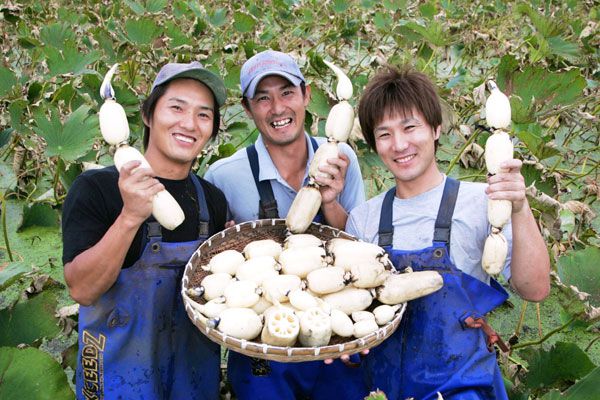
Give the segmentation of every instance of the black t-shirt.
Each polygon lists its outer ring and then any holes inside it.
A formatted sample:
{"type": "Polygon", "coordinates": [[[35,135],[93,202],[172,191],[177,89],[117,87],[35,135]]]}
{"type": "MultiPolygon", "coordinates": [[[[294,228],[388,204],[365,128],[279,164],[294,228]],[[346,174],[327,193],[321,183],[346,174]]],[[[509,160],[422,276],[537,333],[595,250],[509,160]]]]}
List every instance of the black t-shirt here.
{"type": "MultiPolygon", "coordinates": [[[[118,187],[119,174],[115,167],[108,167],[103,169],[86,171],[77,177],[69,191],[63,206],[62,219],[63,245],[63,264],[70,262],[80,253],[95,245],[104,235],[120,214],[123,206],[123,202],[118,187]]],[[[185,216],[184,222],[172,231],[162,228],[162,237],[164,242],[180,242],[196,240],[198,236],[198,208],[195,187],[190,176],[183,180],[171,180],[158,178],[183,209],[185,216]]],[[[206,199],[210,218],[209,223],[209,235],[222,231],[227,217],[227,205],[225,197],[219,189],[205,180],[200,178],[206,199]]],[[[123,267],[129,267],[139,259],[142,250],[142,227],[140,227],[127,253],[123,267]]]]}

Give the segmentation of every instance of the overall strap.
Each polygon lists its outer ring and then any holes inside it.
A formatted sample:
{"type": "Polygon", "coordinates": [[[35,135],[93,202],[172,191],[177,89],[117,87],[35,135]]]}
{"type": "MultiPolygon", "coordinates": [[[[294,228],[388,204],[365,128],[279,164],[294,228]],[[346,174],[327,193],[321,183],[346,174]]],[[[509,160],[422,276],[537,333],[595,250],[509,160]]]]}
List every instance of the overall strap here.
{"type": "Polygon", "coordinates": [[[378,233],[379,237],[378,244],[381,247],[392,246],[393,240],[393,204],[395,193],[396,187],[391,187],[393,188],[389,189],[384,198],[381,209],[378,233]]]}
{"type": "MultiPolygon", "coordinates": [[[[209,235],[209,221],[210,219],[207,202],[198,176],[190,172],[187,179],[191,179],[195,188],[199,211],[198,218],[198,239],[203,241],[207,239],[209,235]]],[[[142,226],[142,240],[140,254],[140,258],[147,244],[152,241],[162,241],[162,226],[151,216],[142,226]]]]}
{"type": "Polygon", "coordinates": [[[193,183],[196,190],[197,197],[199,210],[198,221],[198,239],[202,241],[206,240],[209,235],[209,224],[210,218],[208,209],[208,205],[206,199],[201,183],[200,178],[196,175],[190,172],[190,175],[193,183]]]}
{"type": "Polygon", "coordinates": [[[259,181],[259,168],[258,155],[254,145],[249,145],[246,149],[247,154],[254,180],[260,197],[259,206],[259,219],[274,218],[278,218],[279,216],[277,205],[270,182],[268,181],[259,181]]]}
{"type": "Polygon", "coordinates": [[[312,147],[314,152],[316,152],[319,146],[315,138],[311,136],[309,136],[309,138],[311,142],[312,147]]]}
{"type": "MultiPolygon", "coordinates": [[[[279,218],[277,203],[275,199],[270,181],[260,181],[259,176],[260,167],[259,165],[258,156],[255,145],[249,145],[246,149],[247,154],[254,180],[260,197],[259,208],[259,219],[272,218],[279,218]]],[[[317,142],[313,137],[309,137],[312,147],[315,152],[319,146],[317,142]]]]}
{"type": "Polygon", "coordinates": [[[451,229],[452,218],[458,194],[460,183],[459,181],[447,176],[442,197],[435,224],[433,242],[440,242],[449,245],[451,229]]]}

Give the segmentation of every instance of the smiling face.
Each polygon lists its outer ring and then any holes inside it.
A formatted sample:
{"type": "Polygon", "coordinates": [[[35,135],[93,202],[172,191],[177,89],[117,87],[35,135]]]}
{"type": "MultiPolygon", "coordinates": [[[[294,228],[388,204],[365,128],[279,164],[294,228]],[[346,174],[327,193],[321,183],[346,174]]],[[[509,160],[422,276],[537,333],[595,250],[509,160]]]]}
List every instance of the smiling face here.
{"type": "Polygon", "coordinates": [[[440,175],[435,158],[435,142],[440,136],[440,126],[435,129],[428,125],[422,114],[414,110],[410,112],[388,112],[382,120],[376,123],[373,130],[376,149],[383,162],[395,177],[397,186],[410,188],[411,194],[419,194],[429,189],[439,182],[440,175]]]}
{"type": "Polygon", "coordinates": [[[305,109],[310,99],[310,87],[306,87],[304,95],[300,86],[294,86],[285,78],[275,75],[271,75],[262,79],[257,86],[254,98],[248,100],[246,111],[247,115],[253,119],[267,146],[284,146],[299,140],[303,140],[305,109]]]}
{"type": "Polygon", "coordinates": [[[165,178],[178,179],[186,176],[193,162],[210,138],[212,133],[215,107],[213,94],[205,85],[194,79],[176,79],[169,83],[165,92],[157,102],[154,112],[150,121],[144,121],[150,129],[149,141],[145,156],[157,174],[165,178]]]}

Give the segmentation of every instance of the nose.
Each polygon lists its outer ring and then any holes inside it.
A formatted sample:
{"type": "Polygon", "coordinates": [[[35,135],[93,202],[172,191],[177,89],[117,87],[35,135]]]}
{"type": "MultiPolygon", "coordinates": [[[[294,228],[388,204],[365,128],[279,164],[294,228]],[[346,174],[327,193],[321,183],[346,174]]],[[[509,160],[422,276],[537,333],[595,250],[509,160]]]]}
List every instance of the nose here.
{"type": "Polygon", "coordinates": [[[394,133],[393,138],[393,150],[397,152],[401,152],[407,149],[409,144],[405,137],[400,133],[394,133]]]}
{"type": "Polygon", "coordinates": [[[185,112],[181,117],[180,122],[180,126],[185,129],[189,130],[193,130],[195,125],[195,116],[193,112],[185,112]]]}
{"type": "Polygon", "coordinates": [[[285,108],[283,102],[278,96],[274,96],[274,97],[271,103],[271,112],[276,115],[278,115],[284,112],[285,108]]]}

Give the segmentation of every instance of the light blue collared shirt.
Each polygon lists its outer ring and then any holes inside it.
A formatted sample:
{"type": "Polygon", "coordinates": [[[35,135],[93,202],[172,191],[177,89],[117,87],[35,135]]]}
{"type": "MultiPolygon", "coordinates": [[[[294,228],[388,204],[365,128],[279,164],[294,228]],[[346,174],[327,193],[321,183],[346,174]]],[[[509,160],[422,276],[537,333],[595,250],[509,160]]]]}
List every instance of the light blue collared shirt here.
{"type": "MultiPolygon", "coordinates": [[[[258,219],[259,203],[259,194],[253,178],[245,147],[231,156],[217,161],[207,171],[204,178],[222,190],[228,202],[232,218],[237,223],[258,219]]],[[[269,180],[278,206],[279,216],[284,219],[297,193],[282,177],[270,157],[270,156],[260,135],[255,143],[260,168],[259,177],[260,181],[269,180]]],[[[344,142],[340,147],[341,151],[348,156],[350,163],[346,173],[344,189],[338,197],[338,201],[347,212],[365,202],[364,186],[357,157],[353,150],[344,142]]],[[[308,183],[308,169],[315,152],[310,144],[309,136],[305,133],[308,150],[308,155],[303,186],[308,183]]],[[[326,138],[320,137],[314,137],[319,145],[326,142],[326,138]]]]}

